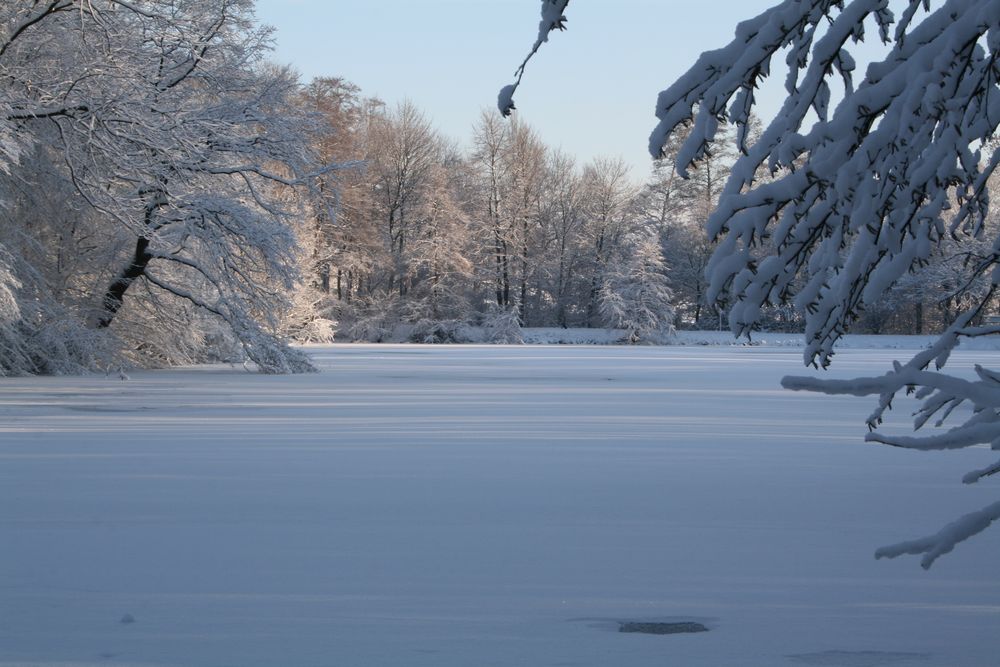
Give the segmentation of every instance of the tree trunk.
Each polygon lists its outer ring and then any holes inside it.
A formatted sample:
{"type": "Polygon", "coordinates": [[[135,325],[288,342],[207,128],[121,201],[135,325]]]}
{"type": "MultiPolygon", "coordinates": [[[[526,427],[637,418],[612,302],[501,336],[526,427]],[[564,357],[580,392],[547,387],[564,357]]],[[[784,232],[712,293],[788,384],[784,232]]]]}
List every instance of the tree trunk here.
{"type": "Polygon", "coordinates": [[[147,251],[150,240],[141,236],[137,241],[132,262],[121,272],[116,280],[108,287],[103,298],[101,314],[96,321],[95,328],[108,328],[123,304],[123,299],[126,292],[135,281],[144,274],[147,266],[152,257],[147,251]]]}
{"type": "Polygon", "coordinates": [[[587,328],[593,328],[597,310],[597,303],[603,277],[604,264],[603,251],[605,231],[602,227],[595,245],[596,251],[594,272],[592,276],[591,285],[587,308],[587,328]]]}
{"type": "Polygon", "coordinates": [[[529,228],[528,219],[526,216],[522,218],[522,235],[520,288],[519,315],[520,325],[524,327],[528,326],[527,315],[527,284],[528,262],[528,240],[529,228]]]}
{"type": "Polygon", "coordinates": [[[331,285],[330,277],[330,268],[329,264],[323,264],[320,268],[320,288],[323,293],[329,294],[331,285]]]}

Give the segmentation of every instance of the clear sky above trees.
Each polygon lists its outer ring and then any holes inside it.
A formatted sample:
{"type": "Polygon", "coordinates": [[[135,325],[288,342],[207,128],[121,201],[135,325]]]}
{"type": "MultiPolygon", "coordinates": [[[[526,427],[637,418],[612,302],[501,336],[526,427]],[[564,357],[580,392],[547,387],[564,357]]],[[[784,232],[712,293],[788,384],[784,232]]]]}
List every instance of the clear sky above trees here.
{"type": "MultiPolygon", "coordinates": [[[[294,64],[306,80],[316,76],[343,76],[390,103],[408,97],[447,135],[465,141],[481,108],[495,108],[497,90],[509,80],[535,35],[539,3],[520,0],[388,0],[374,4],[337,0],[258,0],[258,17],[277,29],[277,61],[294,64]]],[[[633,168],[635,177],[643,177],[648,166],[647,137],[655,123],[653,108],[657,92],[675,80],[702,51],[729,43],[737,22],[750,18],[773,4],[772,0],[715,0],[707,12],[704,3],[642,0],[609,3],[604,0],[574,3],[567,34],[555,36],[560,46],[534,60],[516,99],[523,119],[532,124],[547,141],[585,160],[598,155],[621,155],[633,168]]],[[[764,107],[776,109],[779,102],[767,100],[764,107]]]]}

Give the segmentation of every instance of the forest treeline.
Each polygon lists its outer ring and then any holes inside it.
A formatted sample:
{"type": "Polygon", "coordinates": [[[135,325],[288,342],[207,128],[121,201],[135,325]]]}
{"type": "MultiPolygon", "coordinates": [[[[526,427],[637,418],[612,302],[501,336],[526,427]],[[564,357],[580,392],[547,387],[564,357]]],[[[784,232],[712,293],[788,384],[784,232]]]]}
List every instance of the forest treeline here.
{"type": "MultiPolygon", "coordinates": [[[[268,62],[271,33],[255,21],[252,0],[41,1],[0,6],[0,374],[77,372],[132,364],[153,365],[248,359],[268,373],[309,370],[309,361],[288,341],[383,340],[402,329],[415,341],[460,341],[468,325],[481,327],[496,341],[513,341],[524,326],[617,327],[633,342],[665,340],[672,329],[724,327],[725,303],[707,303],[705,269],[714,246],[703,231],[735,156],[735,141],[725,135],[686,180],[676,176],[670,151],[645,174],[635,174],[618,158],[603,158],[584,163],[547,145],[527,123],[484,111],[466,136],[447,137],[413,104],[387,105],[335,76],[301,84],[293,71],[268,62]]],[[[953,252],[945,239],[927,265],[893,287],[856,325],[855,331],[920,333],[936,331],[950,319],[969,248],[953,252]]],[[[802,320],[791,307],[773,307],[761,322],[764,327],[798,331],[802,320]]]]}
{"type": "MultiPolygon", "coordinates": [[[[431,121],[409,102],[391,108],[364,95],[357,86],[334,77],[308,83],[301,98],[308,112],[318,112],[328,126],[316,144],[327,162],[356,165],[323,176],[325,197],[298,230],[303,246],[308,303],[336,324],[339,337],[380,341],[399,323],[413,325],[415,340],[445,340],[464,322],[490,322],[507,316],[521,326],[616,327],[639,310],[639,300],[629,286],[670,284],[652,300],[663,316],[662,328],[718,328],[724,324],[725,304],[706,302],[705,270],[714,246],[704,230],[735,157],[735,139],[727,134],[684,180],[677,175],[671,153],[653,164],[649,174],[637,175],[620,159],[600,158],[586,163],[550,146],[525,122],[484,111],[461,145],[436,131],[431,121]],[[652,280],[650,272],[666,278],[666,283],[652,280]]],[[[959,252],[945,241],[929,264],[905,279],[864,315],[854,330],[875,333],[928,333],[939,330],[959,305],[947,297],[964,279],[968,245],[959,252]]],[[[771,309],[764,322],[767,328],[794,331],[802,325],[792,306],[771,309]]],[[[623,326],[652,332],[657,325],[631,322],[623,326]]]]}

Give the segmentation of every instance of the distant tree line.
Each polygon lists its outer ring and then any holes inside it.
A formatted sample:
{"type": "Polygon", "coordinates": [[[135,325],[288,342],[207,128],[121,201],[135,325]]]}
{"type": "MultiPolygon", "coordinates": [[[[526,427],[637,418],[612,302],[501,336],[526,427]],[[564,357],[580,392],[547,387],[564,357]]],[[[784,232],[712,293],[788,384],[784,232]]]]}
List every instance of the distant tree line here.
{"type": "Polygon", "coordinates": [[[675,318],[661,257],[661,224],[648,213],[659,186],[637,187],[622,160],[599,159],[579,168],[571,156],[548,148],[528,125],[483,112],[464,151],[434,130],[429,120],[410,103],[391,108],[363,97],[358,87],[334,78],[312,81],[301,96],[309,111],[321,113],[329,127],[315,140],[325,160],[354,166],[328,173],[320,179],[322,196],[300,233],[307,262],[305,270],[310,297],[303,302],[336,323],[339,338],[381,341],[400,323],[412,327],[415,340],[452,340],[464,324],[494,325],[505,318],[518,326],[616,327],[622,322],[609,303],[631,304],[628,295],[636,284],[626,276],[629,263],[651,261],[663,279],[656,293],[656,320],[638,328],[651,339],[668,332],[675,318]]]}
{"type": "MultiPolygon", "coordinates": [[[[313,80],[301,96],[309,111],[320,113],[328,125],[314,141],[325,161],[355,165],[321,177],[323,196],[301,237],[308,248],[305,270],[311,303],[336,326],[339,339],[382,341],[399,323],[412,326],[414,340],[451,340],[464,323],[488,324],[505,316],[520,326],[628,327],[621,315],[642,308],[636,300],[624,298],[636,285],[623,277],[643,263],[664,279],[656,299],[657,322],[644,328],[647,340],[660,339],[670,328],[713,329],[728,327],[726,298],[709,301],[706,269],[716,246],[704,231],[738,155],[735,133],[724,131],[683,179],[674,166],[686,133],[673,136],[643,182],[619,159],[599,158],[581,166],[571,155],[549,147],[526,122],[484,111],[473,128],[465,150],[434,130],[430,121],[410,103],[389,108],[339,78],[313,80]]],[[[864,310],[852,331],[860,333],[933,333],[941,330],[965,301],[988,289],[986,277],[974,286],[967,285],[969,246],[946,240],[932,250],[929,258],[864,310]]],[[[765,307],[757,326],[765,330],[802,331],[803,315],[790,305],[765,307]]],[[[752,142],[760,132],[760,123],[753,119],[748,130],[752,142]]],[[[756,175],[759,183],[772,178],[764,168],[756,175]]]]}

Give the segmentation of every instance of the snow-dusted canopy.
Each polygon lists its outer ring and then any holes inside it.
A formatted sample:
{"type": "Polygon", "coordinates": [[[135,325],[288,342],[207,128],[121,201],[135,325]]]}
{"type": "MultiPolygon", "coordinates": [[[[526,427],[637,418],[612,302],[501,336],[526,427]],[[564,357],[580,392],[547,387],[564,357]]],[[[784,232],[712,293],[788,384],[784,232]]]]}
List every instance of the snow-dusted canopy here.
{"type": "MultiPolygon", "coordinates": [[[[308,369],[309,361],[274,336],[275,319],[296,276],[292,263],[296,242],[288,226],[290,190],[308,183],[313,159],[302,138],[311,122],[288,102],[299,92],[295,74],[264,62],[271,45],[270,29],[257,26],[252,0],[40,0],[0,6],[0,170],[11,170],[22,151],[44,151],[72,186],[75,203],[101,221],[100,242],[114,251],[113,239],[131,237],[135,251],[107,257],[106,262],[122,264],[91,306],[90,329],[106,329],[116,322],[127,297],[144,288],[154,309],[164,295],[223,321],[261,370],[278,372],[308,369]]],[[[34,372],[39,364],[10,364],[12,372],[34,372]]],[[[0,251],[0,293],[12,283],[4,278],[4,257],[0,251]]]]}

